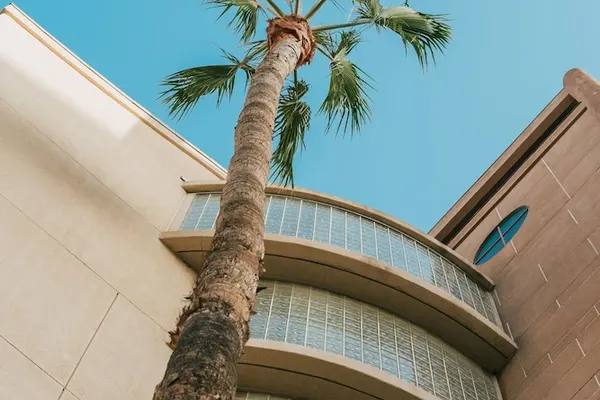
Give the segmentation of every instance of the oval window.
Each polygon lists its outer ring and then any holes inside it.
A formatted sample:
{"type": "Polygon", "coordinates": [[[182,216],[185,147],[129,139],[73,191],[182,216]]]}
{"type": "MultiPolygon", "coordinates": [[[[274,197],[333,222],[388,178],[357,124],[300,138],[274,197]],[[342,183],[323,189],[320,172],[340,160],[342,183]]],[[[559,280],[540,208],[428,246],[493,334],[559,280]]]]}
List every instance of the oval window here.
{"type": "Polygon", "coordinates": [[[521,206],[515,210],[499,223],[483,242],[476,254],[474,261],[475,265],[480,265],[486,262],[495,256],[505,245],[509,243],[526,219],[528,212],[528,206],[521,206]]]}

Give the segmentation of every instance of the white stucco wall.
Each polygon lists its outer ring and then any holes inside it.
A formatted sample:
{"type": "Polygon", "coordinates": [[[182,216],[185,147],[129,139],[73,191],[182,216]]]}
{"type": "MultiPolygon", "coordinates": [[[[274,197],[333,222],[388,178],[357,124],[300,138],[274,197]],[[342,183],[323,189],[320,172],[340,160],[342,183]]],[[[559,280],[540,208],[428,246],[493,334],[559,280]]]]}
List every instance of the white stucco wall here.
{"type": "Polygon", "coordinates": [[[154,386],[161,376],[170,352],[165,341],[193,279],[193,273],[158,240],[158,232],[167,226],[184,196],[179,176],[191,179],[220,179],[224,171],[147,114],[38,28],[15,8],[9,7],[0,16],[0,399],[45,400],[150,399],[154,386]]]}

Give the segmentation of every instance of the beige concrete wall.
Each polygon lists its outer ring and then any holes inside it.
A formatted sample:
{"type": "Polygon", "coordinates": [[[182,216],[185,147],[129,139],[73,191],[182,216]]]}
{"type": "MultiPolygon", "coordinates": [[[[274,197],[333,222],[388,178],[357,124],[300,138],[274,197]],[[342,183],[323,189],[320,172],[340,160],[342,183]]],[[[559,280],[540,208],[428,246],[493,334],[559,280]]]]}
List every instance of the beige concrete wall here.
{"type": "Polygon", "coordinates": [[[180,175],[190,179],[221,179],[224,174],[199,152],[177,144],[178,138],[162,128],[140,108],[107,84],[15,9],[11,7],[0,14],[0,399],[39,400],[150,399],[154,386],[161,376],[170,352],[164,342],[193,280],[193,273],[158,240],[159,231],[166,227],[185,194],[181,187],[180,175]]]}

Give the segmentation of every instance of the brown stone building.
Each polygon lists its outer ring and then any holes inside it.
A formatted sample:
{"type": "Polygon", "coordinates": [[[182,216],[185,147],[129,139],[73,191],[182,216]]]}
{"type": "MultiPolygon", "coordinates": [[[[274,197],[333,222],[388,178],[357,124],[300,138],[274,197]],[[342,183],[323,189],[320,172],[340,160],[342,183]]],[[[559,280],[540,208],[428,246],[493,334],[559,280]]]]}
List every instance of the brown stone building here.
{"type": "Polygon", "coordinates": [[[498,377],[504,400],[568,400],[600,399],[600,382],[597,376],[600,369],[600,284],[600,101],[600,84],[580,70],[571,70],[564,77],[564,88],[429,233],[468,259],[484,261],[478,269],[495,282],[495,295],[504,327],[520,348],[498,377]],[[492,240],[484,241],[492,231],[492,240]],[[522,224],[519,229],[510,228],[522,224]]]}
{"type": "MultiPolygon", "coordinates": [[[[251,336],[239,365],[239,400],[402,400],[599,399],[597,342],[600,338],[597,280],[600,210],[596,198],[600,190],[600,104],[598,83],[577,70],[567,74],[565,88],[505,153],[428,234],[373,209],[319,193],[270,187],[267,191],[266,219],[266,269],[251,326],[251,336]]],[[[165,342],[210,243],[226,171],[147,112],[53,38],[13,5],[0,10],[0,400],[149,400],[171,353],[165,342]]]]}

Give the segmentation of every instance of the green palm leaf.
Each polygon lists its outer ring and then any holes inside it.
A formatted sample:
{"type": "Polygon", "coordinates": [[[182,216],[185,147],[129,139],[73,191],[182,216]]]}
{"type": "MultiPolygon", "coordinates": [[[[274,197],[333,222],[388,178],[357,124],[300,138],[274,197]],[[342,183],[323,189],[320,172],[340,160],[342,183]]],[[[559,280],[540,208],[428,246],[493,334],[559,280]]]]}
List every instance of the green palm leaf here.
{"type": "Polygon", "coordinates": [[[244,71],[248,80],[254,72],[254,68],[249,65],[247,59],[241,61],[227,52],[223,51],[224,57],[231,63],[227,64],[203,66],[186,69],[172,74],[166,77],[161,84],[168,88],[160,94],[164,103],[168,105],[169,115],[180,119],[186,115],[193,107],[201,97],[212,94],[217,94],[217,107],[225,96],[231,97],[234,88],[236,75],[240,69],[244,71]]]}
{"type": "Polygon", "coordinates": [[[257,28],[260,6],[255,0],[208,0],[208,4],[221,9],[222,11],[218,18],[221,18],[230,11],[234,11],[231,21],[226,25],[229,27],[233,27],[233,31],[237,34],[240,34],[242,42],[246,43],[253,39],[257,28]]]}
{"type": "Polygon", "coordinates": [[[418,12],[407,6],[382,7],[379,0],[358,0],[357,15],[357,22],[372,24],[379,28],[389,29],[399,35],[407,48],[412,47],[422,67],[426,68],[430,58],[435,62],[435,51],[443,52],[452,36],[451,29],[443,16],[423,13],[418,12]]]}
{"type": "Polygon", "coordinates": [[[319,110],[327,119],[327,131],[336,125],[336,133],[343,132],[352,134],[359,133],[363,125],[370,119],[371,113],[367,91],[371,86],[367,80],[371,78],[362,70],[349,60],[347,56],[360,41],[359,33],[355,31],[345,31],[334,37],[333,35],[322,41],[321,49],[330,59],[330,83],[328,93],[319,110]]]}
{"type": "Polygon", "coordinates": [[[303,80],[295,78],[285,87],[279,101],[278,111],[275,123],[275,137],[279,140],[273,153],[272,164],[272,178],[284,185],[289,185],[294,186],[293,163],[294,157],[298,151],[304,149],[304,139],[305,133],[310,129],[311,110],[310,106],[305,102],[302,99],[308,91],[308,84],[303,80]]]}

